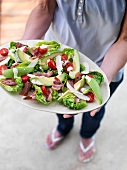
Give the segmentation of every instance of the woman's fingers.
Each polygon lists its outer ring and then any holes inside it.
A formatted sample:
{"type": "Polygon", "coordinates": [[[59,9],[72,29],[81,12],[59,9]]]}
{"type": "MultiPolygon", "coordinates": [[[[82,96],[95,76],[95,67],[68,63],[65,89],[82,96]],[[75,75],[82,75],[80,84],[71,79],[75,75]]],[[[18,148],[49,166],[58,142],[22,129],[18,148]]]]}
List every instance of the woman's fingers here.
{"type": "Polygon", "coordinates": [[[63,117],[65,118],[69,118],[75,115],[78,115],[76,114],[70,114],[72,115],[68,114],[64,114],[63,117]]]}
{"type": "Polygon", "coordinates": [[[100,108],[101,110],[101,107],[97,109],[91,111],[90,114],[92,117],[95,116],[96,113],[99,112],[100,108]]]}
{"type": "MultiPolygon", "coordinates": [[[[101,107],[97,109],[91,111],[90,114],[92,117],[96,115],[95,114],[101,109],[101,107]]],[[[64,114],[63,117],[65,118],[69,118],[78,114],[64,114]]]]}

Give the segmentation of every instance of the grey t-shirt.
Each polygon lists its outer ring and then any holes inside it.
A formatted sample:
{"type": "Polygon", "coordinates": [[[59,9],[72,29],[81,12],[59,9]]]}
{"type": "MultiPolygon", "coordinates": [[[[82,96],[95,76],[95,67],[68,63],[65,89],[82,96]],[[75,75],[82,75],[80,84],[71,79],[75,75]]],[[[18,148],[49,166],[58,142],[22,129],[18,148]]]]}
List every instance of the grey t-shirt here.
{"type": "MultiPolygon", "coordinates": [[[[47,40],[55,40],[59,42],[67,45],[78,50],[100,66],[104,56],[106,52],[109,48],[116,40],[119,34],[121,25],[124,15],[126,7],[126,0],[56,0],[58,5],[56,9],[54,19],[50,27],[45,36],[46,41],[47,40]]],[[[121,69],[115,77],[113,81],[119,81],[122,75],[122,70],[121,69]]]]}

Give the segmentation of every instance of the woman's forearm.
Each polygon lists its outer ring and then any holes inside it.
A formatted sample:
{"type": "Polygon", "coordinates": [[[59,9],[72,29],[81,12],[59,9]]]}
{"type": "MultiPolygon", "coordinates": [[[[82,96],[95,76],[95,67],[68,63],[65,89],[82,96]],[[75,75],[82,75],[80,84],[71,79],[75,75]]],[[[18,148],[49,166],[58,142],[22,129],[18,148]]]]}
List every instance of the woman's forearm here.
{"type": "Polygon", "coordinates": [[[117,41],[110,47],[105,56],[103,62],[101,66],[102,70],[106,73],[109,83],[111,82],[117,72],[126,64],[127,60],[127,12],[126,10],[125,14],[122,24],[121,32],[120,33],[117,41]]]}
{"type": "Polygon", "coordinates": [[[23,40],[30,39],[39,39],[43,37],[48,29],[53,19],[55,9],[56,5],[56,1],[54,0],[40,0],[38,6],[33,9],[30,15],[26,24],[25,30],[24,34],[22,38],[23,40]]]}
{"type": "Polygon", "coordinates": [[[127,60],[127,41],[125,40],[120,40],[122,41],[118,41],[111,46],[109,50],[108,50],[102,63],[101,68],[105,73],[107,76],[109,83],[110,83],[118,71],[126,64],[127,60]]]}

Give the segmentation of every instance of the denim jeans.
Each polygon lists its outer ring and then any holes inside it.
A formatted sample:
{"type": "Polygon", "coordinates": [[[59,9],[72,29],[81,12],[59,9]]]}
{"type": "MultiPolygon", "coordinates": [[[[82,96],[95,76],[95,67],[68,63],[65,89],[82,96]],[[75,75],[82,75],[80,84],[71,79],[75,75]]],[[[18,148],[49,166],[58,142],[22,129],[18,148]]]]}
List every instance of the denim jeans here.
{"type": "MultiPolygon", "coordinates": [[[[93,117],[89,115],[91,114],[88,112],[83,113],[82,118],[80,133],[80,136],[83,138],[89,138],[93,136],[96,132],[100,126],[100,124],[105,112],[105,107],[106,103],[103,107],[101,107],[100,111],[96,113],[97,114],[93,117]]],[[[57,129],[61,135],[66,136],[70,131],[73,127],[74,121],[74,116],[70,118],[65,119],[64,117],[63,119],[63,115],[59,114],[57,114],[58,120],[58,124],[57,129]]],[[[114,92],[122,81],[123,80],[123,76],[122,79],[118,82],[111,82],[110,85],[110,98],[114,92]]]]}

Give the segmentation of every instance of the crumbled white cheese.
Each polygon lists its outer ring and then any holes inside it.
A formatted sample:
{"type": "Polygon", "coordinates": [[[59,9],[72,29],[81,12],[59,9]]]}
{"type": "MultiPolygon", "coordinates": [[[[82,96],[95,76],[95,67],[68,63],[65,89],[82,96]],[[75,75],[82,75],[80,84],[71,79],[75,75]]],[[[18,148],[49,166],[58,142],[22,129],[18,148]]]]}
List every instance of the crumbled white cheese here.
{"type": "Polygon", "coordinates": [[[72,65],[71,67],[70,65],[67,69],[68,72],[72,71],[73,69],[72,65]]]}
{"type": "Polygon", "coordinates": [[[0,62],[0,66],[3,65],[7,64],[10,59],[10,57],[7,57],[6,59],[0,62]]]}
{"type": "Polygon", "coordinates": [[[91,80],[91,78],[90,77],[86,75],[85,77],[88,81],[89,83],[91,80]]]}
{"type": "Polygon", "coordinates": [[[62,72],[63,67],[62,66],[61,56],[59,54],[56,58],[56,66],[58,71],[58,75],[60,75],[62,72]]]}
{"type": "Polygon", "coordinates": [[[40,47],[41,49],[46,48],[48,48],[48,45],[42,44],[40,47]]]}
{"type": "Polygon", "coordinates": [[[43,85],[43,83],[36,79],[34,79],[33,78],[32,83],[38,85],[43,85]]]}
{"type": "Polygon", "coordinates": [[[19,77],[16,75],[18,75],[18,71],[17,68],[13,68],[14,78],[15,78],[19,77]]]}

